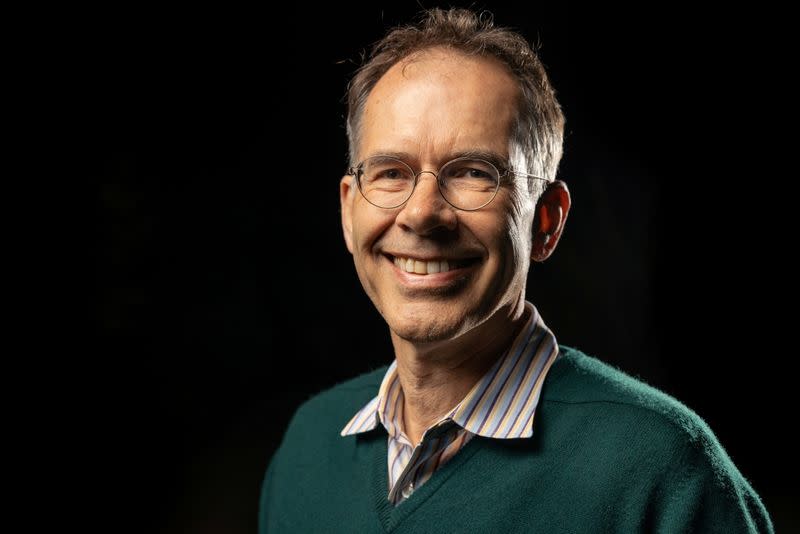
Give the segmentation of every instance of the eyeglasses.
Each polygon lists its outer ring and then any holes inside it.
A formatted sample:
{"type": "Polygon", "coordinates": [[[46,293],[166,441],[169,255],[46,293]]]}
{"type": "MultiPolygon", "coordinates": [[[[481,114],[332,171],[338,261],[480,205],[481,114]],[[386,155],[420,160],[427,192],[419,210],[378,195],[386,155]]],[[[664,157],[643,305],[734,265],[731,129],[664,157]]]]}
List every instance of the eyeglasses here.
{"type": "Polygon", "coordinates": [[[403,205],[413,194],[420,175],[427,173],[431,174],[436,178],[440,194],[454,208],[467,211],[475,211],[489,204],[496,197],[501,180],[511,174],[526,176],[534,179],[549,180],[531,174],[521,173],[505,169],[501,172],[495,165],[486,160],[466,157],[457,158],[444,164],[437,173],[430,171],[422,171],[415,173],[409,165],[396,157],[376,155],[366,159],[354,167],[349,168],[347,173],[355,177],[360,192],[367,201],[379,208],[392,209],[403,205]]]}

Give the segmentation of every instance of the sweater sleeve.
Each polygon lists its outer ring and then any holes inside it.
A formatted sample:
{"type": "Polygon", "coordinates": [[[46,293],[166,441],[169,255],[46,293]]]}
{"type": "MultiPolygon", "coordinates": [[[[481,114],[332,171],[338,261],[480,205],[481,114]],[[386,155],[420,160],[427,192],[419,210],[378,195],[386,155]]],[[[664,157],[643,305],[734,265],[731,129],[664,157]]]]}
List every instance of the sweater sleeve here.
{"type": "Polygon", "coordinates": [[[733,463],[721,446],[712,435],[697,442],[687,443],[686,447],[654,496],[650,506],[651,517],[646,521],[653,527],[648,530],[660,533],[764,533],[773,534],[774,530],[770,517],[759,496],[733,463]]]}

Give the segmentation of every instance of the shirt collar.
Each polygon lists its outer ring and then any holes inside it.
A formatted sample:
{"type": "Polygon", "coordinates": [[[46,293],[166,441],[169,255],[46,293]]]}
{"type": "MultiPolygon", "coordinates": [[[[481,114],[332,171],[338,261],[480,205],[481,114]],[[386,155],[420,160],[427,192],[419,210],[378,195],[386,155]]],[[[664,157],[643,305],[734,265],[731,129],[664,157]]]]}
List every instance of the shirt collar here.
{"type": "MultiPolygon", "coordinates": [[[[450,420],[471,433],[486,437],[503,439],[531,437],[532,429],[535,410],[539,400],[542,385],[549,368],[558,357],[559,351],[555,336],[545,324],[534,305],[526,301],[525,306],[529,316],[528,321],[511,346],[495,363],[473,387],[463,400],[440,421],[450,420]]],[[[397,371],[396,358],[386,371],[377,395],[358,411],[343,428],[340,434],[346,436],[374,430],[380,422],[391,436],[398,436],[402,422],[403,394],[397,371]]]]}

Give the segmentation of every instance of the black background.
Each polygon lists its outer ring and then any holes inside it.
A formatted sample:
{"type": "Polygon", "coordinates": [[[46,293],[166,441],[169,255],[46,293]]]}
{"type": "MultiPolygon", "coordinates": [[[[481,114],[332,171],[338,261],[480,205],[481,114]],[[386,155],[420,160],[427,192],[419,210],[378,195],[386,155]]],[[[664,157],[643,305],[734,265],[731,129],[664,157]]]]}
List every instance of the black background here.
{"type": "MultiPolygon", "coordinates": [[[[410,1],[399,6],[358,7],[341,3],[323,8],[298,5],[249,12],[116,10],[92,14],[100,21],[72,34],[72,72],[88,134],[81,144],[89,173],[97,180],[96,317],[102,351],[94,393],[85,408],[94,431],[89,454],[101,467],[92,511],[114,531],[239,533],[254,532],[260,479],[295,407],[315,392],[392,360],[387,329],[362,291],[342,239],[338,214],[338,181],[346,166],[344,90],[362,52],[393,24],[406,22],[420,7],[410,1]]],[[[766,504],[780,530],[797,527],[792,431],[796,401],[790,399],[794,353],[790,338],[794,326],[789,197],[780,189],[794,172],[776,160],[782,149],[777,129],[788,102],[780,93],[780,46],[769,39],[780,12],[750,9],[702,12],[678,4],[592,8],[569,5],[484,3],[500,25],[511,26],[538,43],[568,121],[560,177],[570,185],[574,205],[561,243],[552,260],[531,270],[528,293],[561,343],[580,348],[676,396],[704,417],[766,504]]]]}

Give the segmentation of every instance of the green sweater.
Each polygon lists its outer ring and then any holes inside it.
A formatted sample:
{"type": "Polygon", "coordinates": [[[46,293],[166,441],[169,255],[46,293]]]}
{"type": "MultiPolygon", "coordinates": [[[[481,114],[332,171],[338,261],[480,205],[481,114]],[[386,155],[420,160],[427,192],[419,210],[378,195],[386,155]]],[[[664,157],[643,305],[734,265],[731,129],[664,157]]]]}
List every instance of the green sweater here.
{"type": "Polygon", "coordinates": [[[266,472],[259,509],[259,532],[399,532],[538,532],[542,533],[657,532],[672,533],[695,532],[773,532],[772,523],[759,497],[732,462],[705,422],[694,412],[671,397],[575,349],[560,346],[561,355],[549,372],[536,413],[532,438],[503,440],[476,436],[405,501],[395,508],[387,499],[387,433],[381,425],[366,434],[342,437],[340,432],[351,416],[377,394],[386,367],[344,382],[308,400],[296,412],[266,472]]]}

